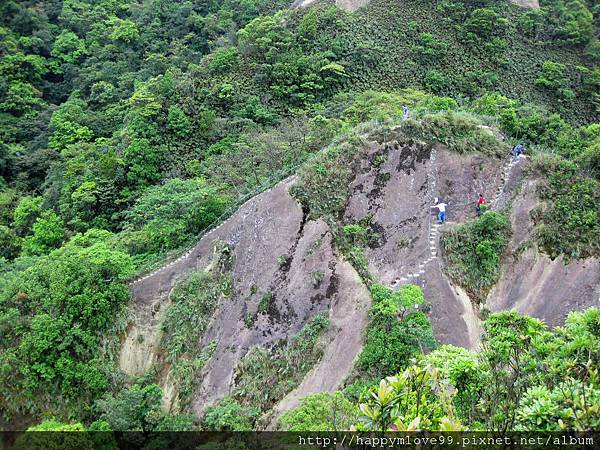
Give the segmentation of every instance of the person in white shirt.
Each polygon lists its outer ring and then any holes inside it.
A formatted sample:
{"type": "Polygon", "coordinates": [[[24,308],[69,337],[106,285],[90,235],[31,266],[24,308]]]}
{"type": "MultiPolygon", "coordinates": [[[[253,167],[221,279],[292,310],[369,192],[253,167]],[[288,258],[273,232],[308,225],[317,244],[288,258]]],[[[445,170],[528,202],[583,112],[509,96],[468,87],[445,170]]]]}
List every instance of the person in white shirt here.
{"type": "Polygon", "coordinates": [[[446,219],[446,210],[447,204],[438,200],[436,196],[435,201],[436,205],[432,206],[432,208],[437,208],[439,212],[438,213],[438,223],[443,224],[441,223],[445,223],[446,219]]]}

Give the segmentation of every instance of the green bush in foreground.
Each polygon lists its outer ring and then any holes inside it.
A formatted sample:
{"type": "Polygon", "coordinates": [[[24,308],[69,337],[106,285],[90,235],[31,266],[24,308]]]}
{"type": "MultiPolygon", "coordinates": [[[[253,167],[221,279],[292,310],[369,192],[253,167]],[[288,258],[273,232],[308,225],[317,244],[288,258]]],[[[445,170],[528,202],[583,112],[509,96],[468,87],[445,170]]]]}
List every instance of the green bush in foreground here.
{"type": "Polygon", "coordinates": [[[357,410],[356,406],[347,399],[340,392],[328,393],[324,392],[304,397],[301,401],[300,406],[285,413],[279,418],[280,428],[285,431],[307,432],[308,431],[337,431],[348,430],[352,424],[356,421],[357,410]]]}
{"type": "Polygon", "coordinates": [[[490,315],[485,322],[481,349],[476,352],[448,345],[443,346],[432,353],[421,357],[417,363],[396,376],[388,377],[372,388],[358,403],[360,411],[357,429],[384,431],[435,430],[449,431],[463,429],[505,432],[520,431],[595,430],[600,424],[600,379],[597,368],[600,361],[600,310],[591,308],[583,312],[570,313],[563,327],[549,329],[539,320],[510,311],[490,315]]]}

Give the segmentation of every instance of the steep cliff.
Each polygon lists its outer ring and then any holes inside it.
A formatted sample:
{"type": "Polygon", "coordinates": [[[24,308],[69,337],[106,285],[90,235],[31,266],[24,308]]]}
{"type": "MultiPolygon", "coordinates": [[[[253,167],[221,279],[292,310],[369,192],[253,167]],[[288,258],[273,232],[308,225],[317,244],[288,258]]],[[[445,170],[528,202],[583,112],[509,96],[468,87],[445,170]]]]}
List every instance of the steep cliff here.
{"type": "MultiPolygon", "coordinates": [[[[254,348],[277,349],[294,337],[318,313],[327,312],[330,325],[320,341],[323,348],[321,359],[297,383],[288,385],[286,396],[274,408],[275,415],[297,405],[300,398],[316,392],[340,389],[362,347],[370,302],[370,292],[357,272],[338,251],[333,231],[325,221],[311,218],[289,191],[298,179],[291,177],[245,203],[230,219],[203,237],[192,250],[167,266],[132,283],[134,300],[129,330],[122,346],[121,367],[129,375],[139,375],[152,368],[160,374],[167,404],[178,410],[177,386],[173,383],[161,350],[162,323],[170,304],[170,295],[177,283],[193,272],[214,272],[219,249],[227,248],[231,264],[227,270],[232,281],[230,297],[221,299],[198,345],[199,350],[215,346],[207,362],[193,382],[194,394],[189,408],[200,417],[208,407],[231,393],[236,385],[236,374],[245,356],[254,348]]],[[[526,163],[476,153],[458,154],[439,146],[410,142],[370,142],[354,155],[348,198],[340,222],[351,225],[367,218],[373,237],[365,251],[369,272],[382,283],[396,290],[405,283],[421,285],[428,303],[429,315],[438,341],[475,349],[480,338],[479,306],[446,276],[439,244],[440,232],[475,217],[474,203],[478,192],[488,198],[494,210],[508,210],[514,234],[502,263],[502,275],[484,306],[494,311],[513,308],[559,325],[569,311],[597,304],[600,281],[599,263],[596,259],[576,262],[552,261],[533,247],[530,212],[536,201],[536,180],[525,176],[526,163]],[[448,203],[448,224],[438,225],[431,207],[435,196],[448,203]]]]}

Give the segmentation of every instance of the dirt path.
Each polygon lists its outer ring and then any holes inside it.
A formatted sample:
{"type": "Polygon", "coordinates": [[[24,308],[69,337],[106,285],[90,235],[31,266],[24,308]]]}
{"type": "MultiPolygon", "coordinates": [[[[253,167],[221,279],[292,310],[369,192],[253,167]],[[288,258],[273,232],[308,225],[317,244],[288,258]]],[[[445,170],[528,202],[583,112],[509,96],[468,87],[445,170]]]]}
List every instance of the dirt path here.
{"type": "Polygon", "coordinates": [[[368,321],[368,314],[370,303],[370,295],[367,289],[354,269],[348,262],[339,260],[336,266],[336,273],[340,282],[340,289],[331,305],[329,313],[330,325],[328,335],[329,341],[320,362],[305,376],[301,384],[280,401],[273,409],[272,416],[268,429],[275,429],[278,417],[284,412],[296,407],[303,397],[320,392],[332,392],[338,389],[349,373],[353,366],[355,360],[362,348],[362,337],[368,321]]]}

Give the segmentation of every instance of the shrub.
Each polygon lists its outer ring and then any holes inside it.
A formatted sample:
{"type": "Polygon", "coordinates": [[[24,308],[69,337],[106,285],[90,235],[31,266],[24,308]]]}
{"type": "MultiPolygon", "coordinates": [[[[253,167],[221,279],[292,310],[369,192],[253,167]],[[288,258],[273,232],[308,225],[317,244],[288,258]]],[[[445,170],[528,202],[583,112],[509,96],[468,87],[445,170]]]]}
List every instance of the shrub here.
{"type": "Polygon", "coordinates": [[[331,431],[337,431],[350,430],[350,426],[354,424],[357,412],[356,407],[339,392],[329,393],[324,392],[307,396],[301,399],[299,406],[284,413],[278,420],[283,431],[306,432],[331,431]]]}
{"type": "Polygon", "coordinates": [[[183,180],[174,178],[163,185],[151,187],[139,198],[135,204],[125,215],[125,224],[126,232],[120,237],[129,248],[131,253],[150,253],[162,251],[180,246],[192,237],[196,237],[201,231],[216,220],[225,210],[230,202],[229,198],[213,187],[209,187],[204,180],[200,179],[183,180]]]}
{"type": "Polygon", "coordinates": [[[399,320],[396,316],[387,314],[383,315],[375,311],[367,332],[364,346],[357,360],[356,367],[366,376],[370,378],[381,378],[400,371],[407,366],[411,359],[426,349],[435,347],[435,341],[430,323],[426,315],[420,312],[409,313],[403,320],[399,320]]]}
{"type": "Polygon", "coordinates": [[[378,283],[373,283],[370,289],[373,300],[372,313],[376,316],[380,315],[385,316],[398,316],[402,319],[407,312],[424,303],[424,297],[421,288],[415,285],[403,285],[397,293],[388,288],[378,283]]]}
{"type": "Polygon", "coordinates": [[[488,292],[498,279],[500,275],[500,259],[510,237],[510,225],[507,217],[492,211],[488,211],[475,221],[459,226],[447,231],[442,234],[441,244],[446,265],[444,269],[453,281],[464,288],[476,302],[483,302],[488,292]]]}
{"type": "Polygon", "coordinates": [[[254,429],[254,424],[260,414],[260,410],[255,407],[244,407],[231,397],[226,397],[214,406],[209,407],[206,412],[202,421],[202,427],[204,430],[217,431],[250,431],[254,429]]]}
{"type": "Polygon", "coordinates": [[[65,230],[63,222],[57,214],[51,210],[46,210],[37,218],[32,227],[33,234],[24,238],[22,243],[23,251],[26,255],[41,255],[49,253],[53,249],[59,247],[65,236],[65,230]]]}
{"type": "Polygon", "coordinates": [[[545,61],[541,69],[538,77],[535,81],[536,85],[542,86],[542,87],[556,91],[560,91],[561,89],[565,89],[568,85],[568,80],[566,74],[566,66],[562,64],[549,61],[545,61]]]}
{"type": "Polygon", "coordinates": [[[381,380],[378,386],[372,389],[370,394],[360,406],[360,411],[358,429],[374,431],[401,431],[434,430],[442,429],[458,431],[464,428],[455,417],[452,402],[453,393],[447,380],[442,377],[439,370],[430,366],[421,367],[414,365],[397,375],[381,380]]]}
{"type": "Polygon", "coordinates": [[[556,161],[541,169],[545,179],[539,190],[540,197],[545,203],[536,210],[535,217],[536,224],[535,235],[537,241],[541,248],[553,258],[563,255],[568,260],[600,255],[600,225],[598,221],[600,214],[600,181],[580,175],[575,164],[564,161],[556,161]]]}

